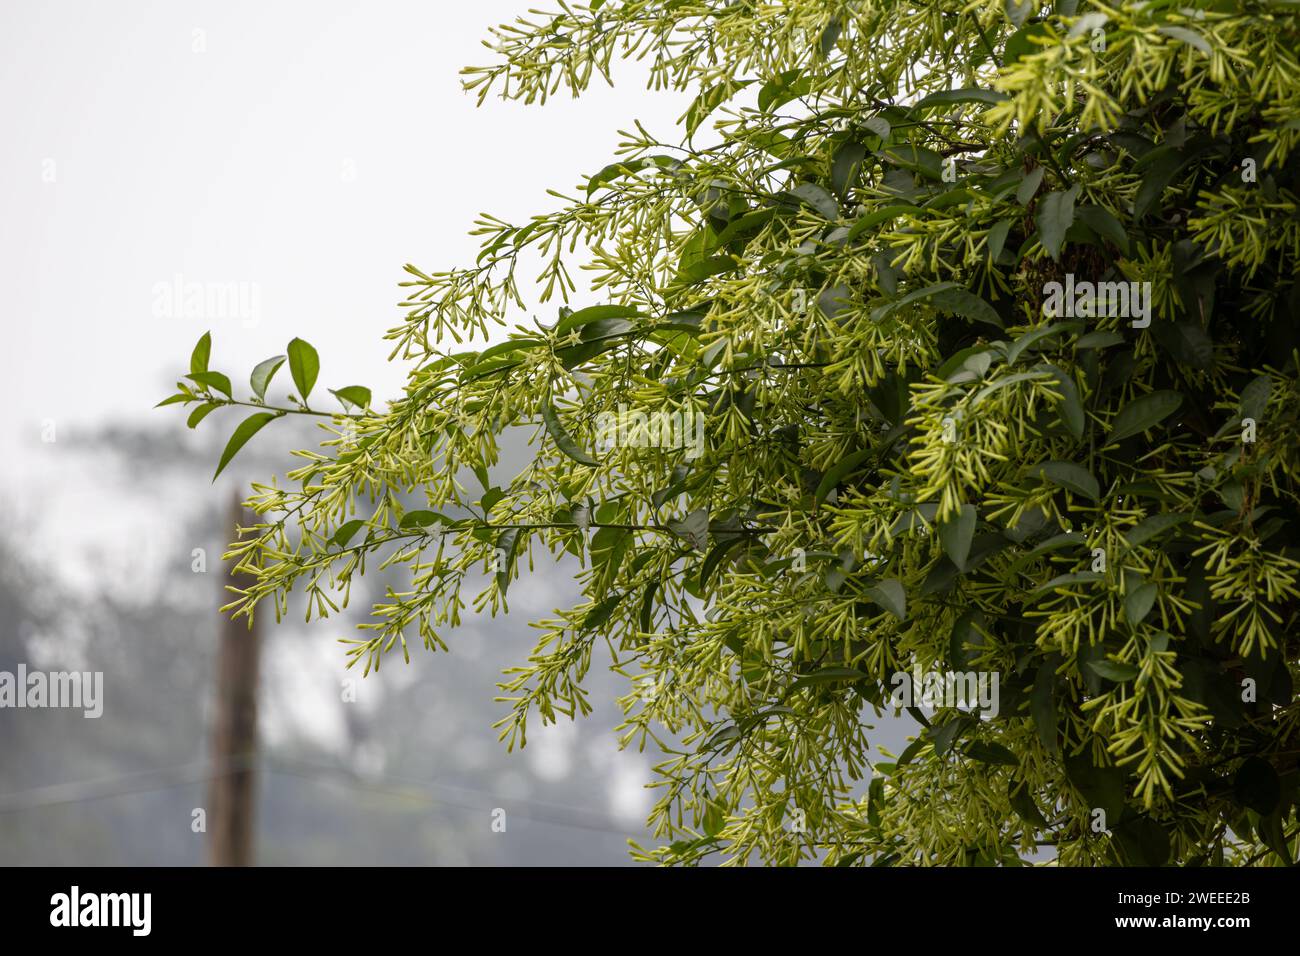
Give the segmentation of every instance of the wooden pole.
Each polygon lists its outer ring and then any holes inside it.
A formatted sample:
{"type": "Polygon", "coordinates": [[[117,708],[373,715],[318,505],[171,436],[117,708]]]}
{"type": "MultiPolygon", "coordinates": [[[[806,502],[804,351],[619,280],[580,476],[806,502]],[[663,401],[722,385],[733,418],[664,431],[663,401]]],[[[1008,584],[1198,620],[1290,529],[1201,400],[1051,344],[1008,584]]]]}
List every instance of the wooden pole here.
{"type": "MultiPolygon", "coordinates": [[[[250,629],[245,617],[235,621],[226,616],[221,621],[219,635],[216,705],[209,807],[210,860],[212,866],[247,866],[253,864],[257,701],[259,657],[259,624],[250,629]]],[[[237,495],[231,510],[230,528],[232,533],[236,525],[251,523],[237,495]]],[[[244,589],[251,585],[251,575],[226,572],[231,584],[244,589]]],[[[230,594],[222,588],[220,606],[229,602],[230,594]]]]}

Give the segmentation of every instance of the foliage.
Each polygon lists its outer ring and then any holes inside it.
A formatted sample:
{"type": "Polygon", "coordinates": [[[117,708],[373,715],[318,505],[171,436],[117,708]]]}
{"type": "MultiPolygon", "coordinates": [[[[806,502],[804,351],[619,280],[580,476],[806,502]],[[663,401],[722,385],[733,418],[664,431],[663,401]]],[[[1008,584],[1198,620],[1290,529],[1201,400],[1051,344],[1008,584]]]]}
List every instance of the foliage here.
{"type": "MultiPolygon", "coordinates": [[[[346,414],[324,413],[332,437],[288,477],[298,486],[256,485],[251,503],[264,520],[231,548],[258,581],[229,606],[247,616],[264,597],[281,613],[295,584],[323,616],[370,562],[409,567],[410,589],[388,594],[348,653],[368,671],[413,635],[437,650],[486,571],[475,606],[504,610],[510,582],[547,556],[576,555],[586,601],[545,621],[529,661],[507,674],[502,738],[523,745],[531,715],[547,722],[589,710],[581,682],[601,644],[628,680],[623,741],[662,748],[650,859],[905,864],[1016,863],[1053,857],[1063,864],[1275,862],[1296,857],[1298,558],[1300,260],[1300,34],[1295,3],[1218,0],[1152,3],[834,0],[627,0],[540,14],[494,31],[495,65],[466,71],[469,89],[534,102],[608,77],[615,57],[647,60],[653,86],[698,92],[675,143],[635,126],[612,161],[523,224],[483,215],[477,263],[441,273],[408,266],[409,314],[388,336],[411,369],[404,395],[379,411],[364,391],[338,390],[346,414]],[[996,672],[1001,682],[997,717],[940,707],[903,754],[875,760],[866,719],[892,707],[892,676],[915,670],[996,672]],[[1149,323],[1100,308],[1050,316],[1049,283],[1076,280],[1149,289],[1149,323]],[[563,301],[555,324],[518,324],[500,345],[447,352],[529,311],[528,264],[540,263],[538,302],[563,301]],[[607,427],[656,412],[703,424],[703,449],[607,427]],[[524,428],[537,454],[519,474],[493,478],[501,440],[524,428]]],[[[288,356],[302,401],[256,413],[236,430],[231,450],[279,413],[306,412],[316,357],[291,344],[288,356]]],[[[170,401],[230,404],[201,343],[190,379],[170,401]]]]}

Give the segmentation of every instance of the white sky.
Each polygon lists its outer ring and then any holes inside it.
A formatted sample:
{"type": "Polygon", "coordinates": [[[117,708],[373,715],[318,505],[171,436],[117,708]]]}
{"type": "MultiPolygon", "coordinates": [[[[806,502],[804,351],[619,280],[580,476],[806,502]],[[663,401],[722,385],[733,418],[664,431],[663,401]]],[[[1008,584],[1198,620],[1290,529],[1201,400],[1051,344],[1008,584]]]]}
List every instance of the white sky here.
{"type": "Polygon", "coordinates": [[[214,333],[213,365],[245,388],[250,367],[299,334],[318,346],[322,364],[319,388],[369,384],[378,398],[394,395],[402,370],[388,365],[383,332],[399,320],[401,266],[409,260],[428,270],[469,264],[476,247],[466,233],[481,210],[519,220],[548,206],[547,187],[568,189],[610,160],[619,137],[635,117],[664,134],[688,102],[684,95],[647,94],[641,67],[624,63],[616,91],[602,85],[577,102],[563,96],[540,107],[490,100],[481,109],[460,87],[458,69],[487,62],[486,27],[526,11],[530,0],[444,2],[173,2],[58,0],[0,6],[0,124],[7,145],[0,155],[0,299],[4,325],[0,369],[8,399],[0,412],[0,450],[9,473],[49,418],[63,430],[106,420],[163,420],[168,413],[148,411],[186,367],[189,350],[206,327],[214,333]],[[259,320],[155,316],[154,287],[179,275],[188,283],[256,283],[261,299],[259,320]],[[198,29],[207,52],[194,53],[198,29]]]}
{"type": "MultiPolygon", "coordinates": [[[[77,451],[78,438],[103,423],[149,423],[186,432],[180,411],[151,409],[187,367],[191,345],[209,327],[214,337],[213,364],[245,391],[249,370],[298,334],[315,344],[322,358],[318,390],[352,384],[372,386],[377,400],[396,395],[405,371],[388,363],[384,331],[398,323],[404,262],[434,270],[470,264],[478,247],[467,233],[480,211],[518,222],[551,204],[545,188],[570,189],[611,160],[622,130],[639,118],[650,131],[668,135],[690,96],[648,92],[639,64],[616,65],[617,89],[596,86],[577,102],[562,96],[541,107],[491,100],[481,108],[460,88],[460,67],[491,61],[481,44],[488,26],[512,18],[540,0],[476,0],[472,3],[308,0],[46,0],[0,5],[0,378],[0,521],[20,528],[35,561],[52,557],[61,577],[129,590],[147,575],[149,542],[176,530],[175,514],[227,501],[230,487],[169,488],[77,451]],[[255,283],[260,295],[259,319],[156,317],[154,287],[179,275],[188,283],[255,283]],[[40,442],[45,420],[56,423],[57,443],[40,442]]],[[[644,768],[633,758],[611,797],[616,812],[640,812],[644,768]]],[[[563,732],[531,758],[542,775],[560,774],[575,757],[563,732]]],[[[189,565],[191,542],[163,558],[189,565]]]]}
{"type": "MultiPolygon", "coordinates": [[[[491,100],[479,109],[460,85],[459,69],[491,61],[481,43],[489,25],[512,19],[537,0],[477,0],[473,3],[317,0],[50,1],[0,4],[0,382],[0,522],[26,546],[22,556],[56,573],[62,584],[130,594],[160,561],[188,567],[192,543],[219,549],[224,542],[174,542],[181,515],[228,501],[235,479],[214,488],[141,474],[143,466],[79,448],[80,439],[106,423],[145,424],[186,434],[182,412],[151,408],[188,367],[189,349],[206,328],[214,333],[213,367],[227,373],[246,396],[248,371],[296,335],[311,341],[321,353],[320,397],[326,387],[368,384],[378,400],[396,396],[406,370],[388,364],[384,331],[399,323],[403,263],[431,270],[471,264],[478,247],[468,232],[480,211],[519,221],[552,206],[546,188],[569,189],[610,161],[622,130],[636,119],[667,136],[689,97],[646,92],[644,69],[628,63],[616,71],[619,89],[594,88],[578,102],[562,96],[541,107],[491,100]],[[260,295],[257,319],[155,315],[155,285],[182,282],[252,284],[260,295]],[[56,443],[40,441],[45,421],[56,424],[56,443]]],[[[643,813],[643,760],[604,754],[620,776],[608,799],[617,813],[643,813]]],[[[560,775],[574,758],[563,734],[532,757],[540,774],[560,775]]],[[[331,667],[342,661],[335,643],[320,642],[331,667]]],[[[227,435],[239,415],[207,420],[227,435]]],[[[282,394],[289,377],[283,370],[271,394],[282,394]]]]}
{"type": "MultiPolygon", "coordinates": [[[[80,439],[103,423],[140,423],[185,434],[183,411],[152,408],[188,368],[189,351],[206,328],[214,335],[212,367],[227,373],[244,397],[251,368],[299,335],[317,346],[322,365],[313,403],[332,406],[326,388],[360,383],[373,389],[377,404],[398,394],[406,367],[389,364],[384,332],[400,322],[404,263],[434,270],[472,264],[478,246],[467,234],[481,211],[518,221],[553,205],[546,188],[570,189],[611,160],[622,130],[638,119],[666,136],[688,102],[685,94],[649,94],[640,64],[622,64],[614,90],[601,83],[578,101],[563,95],[541,107],[490,99],[480,109],[460,85],[460,68],[490,62],[486,28],[524,12],[533,0],[477,0],[473,3],[205,0],[178,2],[53,0],[0,6],[0,244],[0,382],[0,520],[19,530],[37,558],[55,555],[65,575],[100,578],[111,570],[133,571],[112,556],[168,530],[166,490],[139,473],[113,478],[79,452],[80,439]],[[156,285],[241,283],[258,294],[257,315],[156,316],[156,285]],[[54,422],[56,443],[41,442],[46,422],[54,422]]],[[[175,489],[193,505],[230,499],[238,468],[220,485],[175,489]]],[[[223,441],[241,415],[218,411],[200,429],[223,441]]],[[[282,369],[269,394],[282,400],[290,378],[282,369]]],[[[215,466],[216,450],[193,453],[215,466]]]]}

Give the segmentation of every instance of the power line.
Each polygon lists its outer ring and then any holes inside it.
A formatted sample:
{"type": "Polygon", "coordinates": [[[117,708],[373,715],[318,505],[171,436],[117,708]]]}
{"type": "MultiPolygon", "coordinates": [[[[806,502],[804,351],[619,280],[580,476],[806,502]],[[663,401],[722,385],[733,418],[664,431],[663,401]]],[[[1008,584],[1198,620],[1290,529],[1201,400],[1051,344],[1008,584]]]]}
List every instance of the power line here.
{"type": "Polygon", "coordinates": [[[630,830],[596,810],[531,800],[508,798],[487,791],[441,784],[430,784],[407,777],[388,775],[361,775],[343,766],[318,764],[305,761],[271,757],[270,771],[339,783],[349,787],[418,800],[437,806],[481,812],[485,800],[498,806],[504,803],[517,807],[508,812],[536,822],[627,836],[630,830]],[[433,793],[434,788],[444,791],[452,791],[479,799],[474,804],[433,793]]]}
{"type": "Polygon", "coordinates": [[[219,774],[209,770],[207,762],[198,762],[173,767],[127,773],[108,777],[62,783],[0,795],[0,814],[38,808],[73,804],[126,795],[161,791],[208,780],[219,774]],[[159,782],[142,786],[131,786],[128,782],[158,780],[159,782]]]}
{"type": "MultiPolygon", "coordinates": [[[[481,812],[485,804],[506,805],[507,812],[543,824],[628,836],[633,828],[621,826],[606,815],[591,809],[504,796],[483,790],[428,782],[391,775],[361,775],[342,765],[323,764],[304,760],[266,756],[261,759],[267,772],[399,797],[445,808],[481,812]],[[463,795],[458,798],[446,796],[446,792],[463,795]]],[[[157,792],[205,782],[247,768],[248,761],[233,760],[214,772],[205,761],[82,781],[74,781],[0,795],[0,814],[89,802],[121,796],[157,792]]]]}

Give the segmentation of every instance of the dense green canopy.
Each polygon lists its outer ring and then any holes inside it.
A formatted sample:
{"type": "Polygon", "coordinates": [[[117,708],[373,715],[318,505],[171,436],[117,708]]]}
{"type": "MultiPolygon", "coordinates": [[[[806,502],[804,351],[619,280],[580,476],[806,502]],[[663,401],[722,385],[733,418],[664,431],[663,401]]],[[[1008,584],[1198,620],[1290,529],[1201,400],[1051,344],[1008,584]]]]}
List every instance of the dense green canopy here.
{"type": "MultiPolygon", "coordinates": [[[[232,548],[259,583],[231,606],[243,615],[299,586],[324,616],[368,563],[407,568],[411,586],[380,603],[349,653],[368,670],[413,638],[441,650],[468,597],[497,612],[512,580],[564,551],[582,558],[585,602],[539,624],[538,647],[506,680],[503,738],[522,745],[528,720],[583,713],[582,676],[606,656],[627,676],[625,741],[662,748],[652,859],[846,863],[1273,863],[1296,857],[1297,668],[1300,272],[1300,33],[1297,3],[1226,0],[1146,3],[858,0],[633,0],[567,7],[493,31],[494,64],[465,72],[470,89],[535,102],[610,75],[616,58],[644,58],[655,86],[698,92],[678,131],[628,130],[622,149],[526,223],[482,216],[477,263],[441,273],[408,266],[408,318],[388,335],[410,372],[405,394],[383,408],[361,387],[337,390],[343,414],[306,406],[318,369],[314,350],[297,339],[287,352],[297,398],[256,412],[237,429],[223,464],[254,431],[288,410],[323,413],[335,437],[289,474],[290,487],[257,486],[251,501],[263,522],[232,548]],[[912,707],[918,737],[900,756],[877,753],[869,725],[893,703],[899,672],[997,675],[996,708],[912,707]],[[524,427],[537,456],[508,481],[488,475],[505,434],[524,427]],[[554,320],[516,326],[501,345],[455,349],[550,302],[554,320]]],[[[206,336],[173,402],[230,405],[231,383],[209,368],[206,336]]],[[[262,405],[274,360],[253,373],[254,405],[262,405]]]]}

